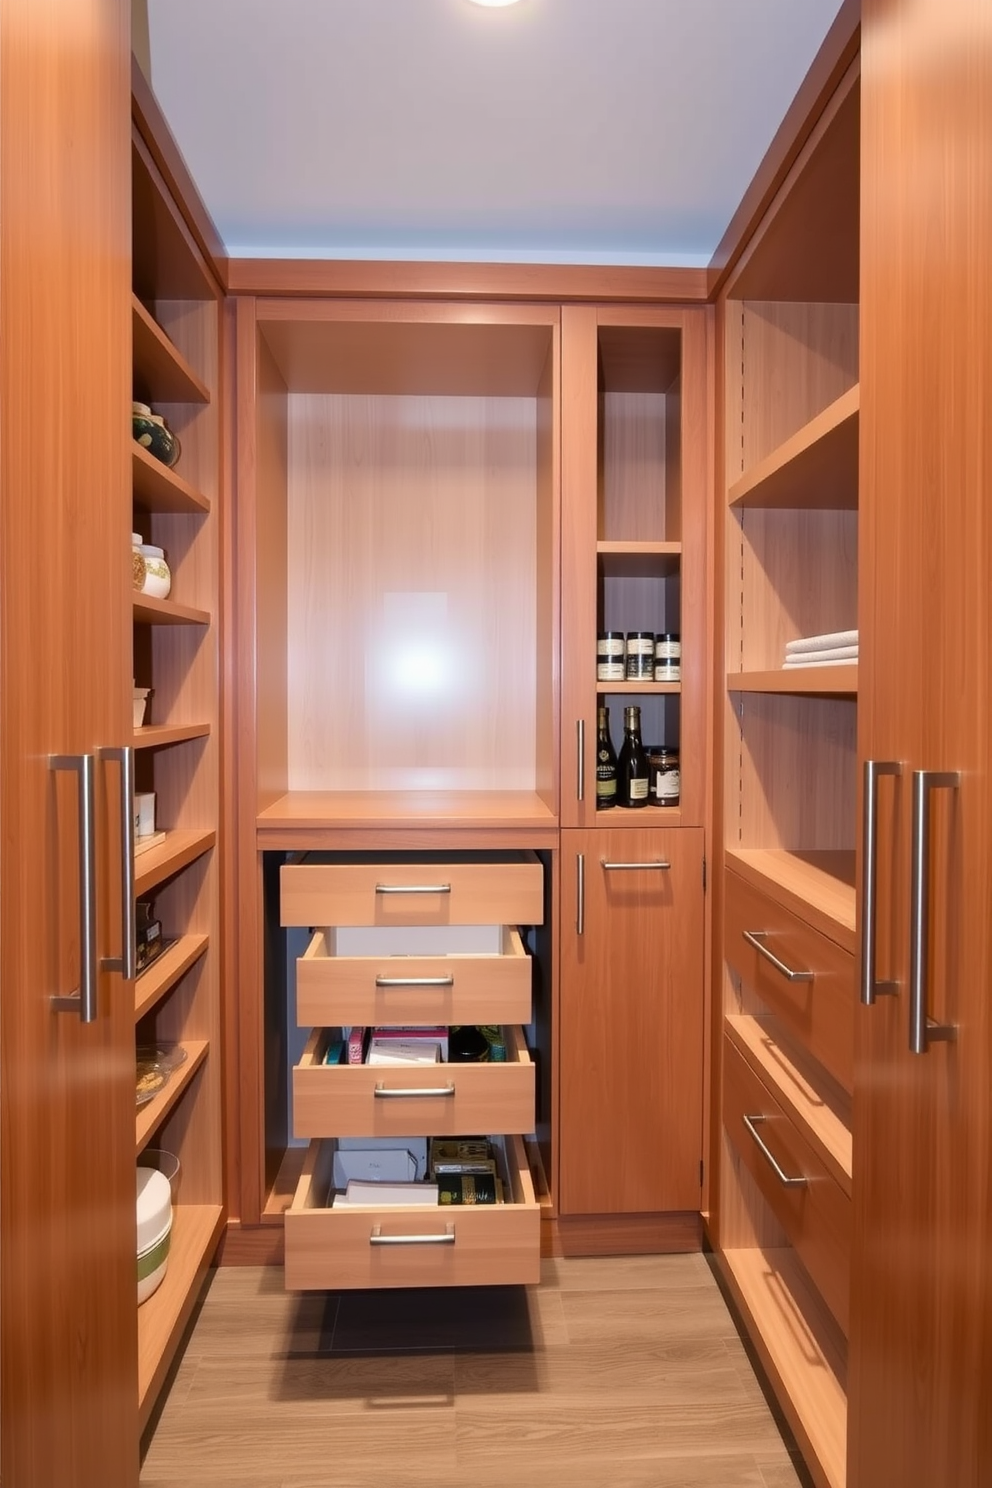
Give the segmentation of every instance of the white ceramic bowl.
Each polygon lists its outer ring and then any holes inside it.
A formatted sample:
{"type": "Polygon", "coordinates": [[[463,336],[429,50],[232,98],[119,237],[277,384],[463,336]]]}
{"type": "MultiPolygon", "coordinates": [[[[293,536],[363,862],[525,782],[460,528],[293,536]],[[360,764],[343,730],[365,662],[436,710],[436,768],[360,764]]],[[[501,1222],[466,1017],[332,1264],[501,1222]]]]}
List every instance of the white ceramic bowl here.
{"type": "Polygon", "coordinates": [[[149,1297],[161,1283],[167,1271],[172,1222],[171,1190],[169,1180],[164,1173],[155,1168],[138,1167],[136,1175],[137,1265],[137,1300],[139,1305],[149,1297]]]}

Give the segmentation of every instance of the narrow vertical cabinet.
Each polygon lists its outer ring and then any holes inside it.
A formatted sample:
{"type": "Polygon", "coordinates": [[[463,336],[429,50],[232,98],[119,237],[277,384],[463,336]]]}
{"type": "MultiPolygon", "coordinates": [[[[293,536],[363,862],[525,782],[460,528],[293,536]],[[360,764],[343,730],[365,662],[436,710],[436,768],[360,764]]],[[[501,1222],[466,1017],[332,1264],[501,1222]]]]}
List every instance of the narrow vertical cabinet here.
{"type": "Polygon", "coordinates": [[[705,542],[710,425],[707,392],[707,313],[701,310],[593,305],[562,308],[562,583],[561,892],[559,898],[560,1013],[556,1031],[559,1117],[555,1168],[561,1242],[566,1251],[690,1248],[700,1243],[703,1054],[704,814],[707,752],[705,706],[705,542]],[[616,751],[622,743],[623,709],[640,707],[643,744],[679,751],[681,782],[678,804],[596,809],[597,709],[607,707],[616,751]],[[677,634],[682,648],[679,680],[606,680],[597,674],[597,635],[602,631],[677,634]]]}
{"type": "Polygon", "coordinates": [[[176,1155],[180,1163],[168,1269],[162,1285],[138,1310],[139,1418],[146,1423],[216,1246],[223,1220],[222,1194],[218,824],[219,820],[219,709],[220,290],[136,125],[132,139],[133,267],[131,313],[134,398],[163,416],[180,443],[180,456],[171,469],[132,441],[132,532],[163,550],[171,570],[171,590],[164,598],[133,589],[133,674],[136,687],[150,690],[144,717],[133,733],[135,789],[154,794],[155,829],[162,839],[135,855],[133,897],[161,922],[164,949],[138,976],[134,986],[135,1054],[173,1066],[163,1087],[136,1110],[136,1160],[155,1149],[176,1155]]]}
{"type": "Polygon", "coordinates": [[[700,1244],[703,1046],[703,830],[670,828],[635,831],[569,830],[562,833],[560,962],[561,1012],[558,1039],[560,1069],[558,1193],[563,1246],[587,1252],[617,1244],[629,1249],[693,1249],[700,1244]]]}
{"type": "Polygon", "coordinates": [[[845,1481],[846,1353],[850,1285],[856,841],[859,355],[858,299],[860,88],[856,58],[834,91],[721,294],[717,316],[722,349],[724,634],[722,955],[716,955],[716,995],[723,1009],[714,1061],[720,1165],[719,1205],[713,1223],[722,1269],[817,1482],[836,1488],[845,1481]],[[801,648],[812,640],[825,656],[801,648]]]}

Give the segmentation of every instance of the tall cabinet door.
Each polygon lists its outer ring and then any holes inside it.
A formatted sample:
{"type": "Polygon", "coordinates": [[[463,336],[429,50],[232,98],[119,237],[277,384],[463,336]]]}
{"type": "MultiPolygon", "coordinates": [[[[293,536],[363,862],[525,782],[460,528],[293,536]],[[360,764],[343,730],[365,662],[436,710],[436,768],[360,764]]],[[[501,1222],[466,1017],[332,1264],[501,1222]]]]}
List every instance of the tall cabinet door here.
{"type": "Polygon", "coordinates": [[[992,33],[986,0],[865,0],[863,11],[861,642],[860,754],[867,760],[900,762],[903,774],[878,777],[875,975],[898,988],[858,1011],[854,1122],[855,1226],[850,1353],[849,1482],[853,1488],[978,1488],[992,1481],[992,1427],[987,1402],[992,1370],[992,839],[989,724],[992,423],[992,33]],[[931,1024],[953,1028],[952,1042],[931,1024]]]}
{"type": "Polygon", "coordinates": [[[561,850],[561,976],[559,1198],[562,1215],[621,1215],[699,1211],[702,1143],[703,933],[702,829],[564,831],[561,850]]]}
{"type": "Polygon", "coordinates": [[[0,639],[0,976],[0,1217],[0,1312],[2,1316],[0,1477],[13,1488],[126,1488],[137,1481],[137,1372],[135,1338],[134,997],[119,973],[101,964],[121,955],[123,912],[121,874],[122,793],[119,766],[99,754],[130,739],[127,411],[129,399],[129,8],[125,0],[1,0],[0,11],[0,639]],[[92,1021],[53,1003],[83,990],[85,964],[91,967],[92,1021]],[[87,757],[87,769],[52,768],[52,757],[87,757]]]}

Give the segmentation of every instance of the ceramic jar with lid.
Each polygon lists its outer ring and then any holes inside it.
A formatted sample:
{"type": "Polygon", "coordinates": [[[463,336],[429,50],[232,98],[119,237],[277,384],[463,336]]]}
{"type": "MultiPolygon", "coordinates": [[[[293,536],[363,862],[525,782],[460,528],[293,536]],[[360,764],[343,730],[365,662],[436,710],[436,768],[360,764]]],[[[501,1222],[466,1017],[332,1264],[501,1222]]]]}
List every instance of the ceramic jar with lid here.
{"type": "Polygon", "coordinates": [[[140,592],[143,588],[146,572],[145,560],[142,554],[143,539],[141,534],[132,532],[132,576],[133,588],[140,592]]]}
{"type": "Polygon", "coordinates": [[[163,599],[169,596],[171,588],[171,572],[163,549],[149,544],[143,544],[136,550],[144,563],[145,570],[141,586],[141,592],[151,597],[163,599]]]}
{"type": "Polygon", "coordinates": [[[181,455],[181,448],[178,437],[167,428],[163,417],[154,413],[149,405],[139,402],[132,402],[132,428],[133,438],[143,448],[169,468],[175,465],[181,455]]]}

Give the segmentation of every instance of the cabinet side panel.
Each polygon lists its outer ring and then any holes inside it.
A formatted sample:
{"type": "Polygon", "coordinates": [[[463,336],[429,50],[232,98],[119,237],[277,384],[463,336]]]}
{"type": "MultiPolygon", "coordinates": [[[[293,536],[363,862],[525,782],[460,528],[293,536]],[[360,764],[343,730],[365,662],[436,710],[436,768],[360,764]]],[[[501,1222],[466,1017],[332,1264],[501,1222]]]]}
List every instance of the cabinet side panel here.
{"type": "Polygon", "coordinates": [[[744,470],[753,466],[858,381],[858,305],[744,301],[742,334],[743,372],[747,387],[741,431],[744,470]]]}
{"type": "Polygon", "coordinates": [[[287,397],[284,381],[262,337],[258,340],[257,383],[257,462],[255,474],[256,530],[256,605],[255,628],[256,666],[256,739],[257,785],[260,805],[287,788],[287,519],[286,515],[288,466],[287,397]]]}
{"type": "Polygon", "coordinates": [[[727,814],[727,844],[794,849],[854,849],[856,820],[856,705],[850,701],[814,698],[737,694],[735,713],[737,736],[728,738],[728,770],[736,754],[739,777],[736,795],[739,805],[737,820],[727,814]]]}

